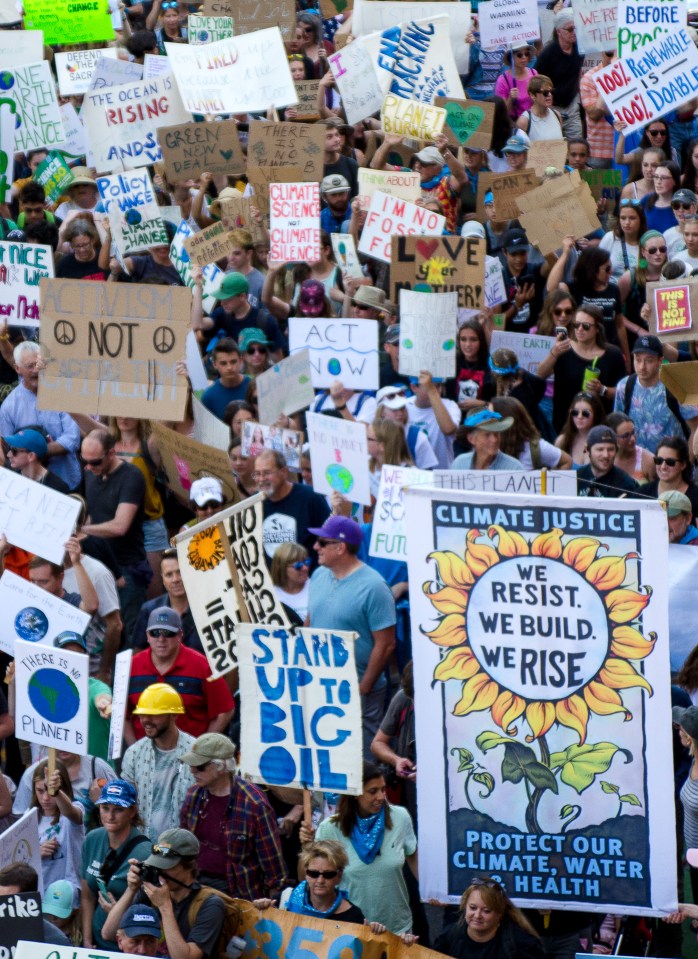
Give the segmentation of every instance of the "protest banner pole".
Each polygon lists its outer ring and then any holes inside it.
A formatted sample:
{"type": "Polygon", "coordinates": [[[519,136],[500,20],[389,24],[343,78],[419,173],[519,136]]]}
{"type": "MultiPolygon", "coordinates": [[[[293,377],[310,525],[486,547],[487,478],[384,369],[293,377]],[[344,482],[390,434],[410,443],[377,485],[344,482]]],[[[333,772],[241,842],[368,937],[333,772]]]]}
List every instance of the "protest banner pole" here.
{"type": "MultiPolygon", "coordinates": [[[[56,769],[57,751],[56,747],[48,747],[48,777],[51,778],[56,769]]],[[[48,788],[51,795],[56,795],[58,790],[48,788]]]]}
{"type": "Polygon", "coordinates": [[[216,524],[225,556],[231,572],[231,577],[239,606],[239,615],[242,622],[251,622],[250,618],[237,575],[235,560],[230,545],[227,532],[222,521],[216,524]]]}
{"type": "Polygon", "coordinates": [[[547,495],[547,468],[543,467],[541,470],[541,495],[547,495]]]}
{"type": "Polygon", "coordinates": [[[303,789],[303,818],[304,824],[307,829],[311,829],[312,825],[312,795],[311,791],[307,789],[303,789]]]}

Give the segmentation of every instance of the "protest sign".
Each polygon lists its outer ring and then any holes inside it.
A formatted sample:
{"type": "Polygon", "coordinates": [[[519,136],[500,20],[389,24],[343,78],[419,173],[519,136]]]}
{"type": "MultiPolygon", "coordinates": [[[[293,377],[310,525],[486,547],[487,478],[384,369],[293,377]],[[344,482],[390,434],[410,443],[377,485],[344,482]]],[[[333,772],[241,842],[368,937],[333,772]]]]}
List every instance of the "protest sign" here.
{"type": "Polygon", "coordinates": [[[112,687],[112,707],[110,725],[108,759],[119,759],[122,753],[123,745],[123,731],[127,705],[130,676],[131,662],[133,655],[133,649],[126,649],[116,655],[115,659],[114,676],[112,687]]]}
{"type": "MultiPolygon", "coordinates": [[[[527,169],[497,174],[489,174],[489,186],[486,188],[492,191],[497,220],[517,218],[519,214],[519,209],[517,203],[518,197],[538,186],[538,179],[534,169],[526,168],[527,169]]],[[[478,195],[480,192],[480,184],[478,180],[478,195]]]]}
{"type": "Polygon", "coordinates": [[[433,139],[442,132],[447,113],[443,108],[407,99],[388,92],[385,98],[381,111],[381,125],[385,133],[404,136],[409,136],[421,139],[433,139]]]}
{"type": "Polygon", "coordinates": [[[208,378],[194,331],[190,330],[187,335],[186,342],[186,355],[187,371],[195,400],[197,394],[206,389],[209,384],[208,378]]]}
{"type": "MultiPolygon", "coordinates": [[[[47,944],[41,947],[34,942],[20,941],[13,959],[95,959],[95,949],[79,948],[72,946],[58,946],[54,944],[47,944]]],[[[121,959],[138,959],[135,954],[118,952],[121,959]]],[[[108,959],[110,953],[102,951],[104,959],[108,959]]]]}
{"type": "Polygon", "coordinates": [[[330,233],[335,260],[341,271],[352,277],[360,278],[364,276],[358,256],[354,238],[351,234],[335,233],[330,233]]]}
{"type": "Polygon", "coordinates": [[[281,415],[290,415],[310,406],[314,399],[314,393],[309,353],[304,348],[275,364],[256,378],[257,398],[260,421],[266,424],[274,424],[281,415]]]}
{"type": "Polygon", "coordinates": [[[0,471],[0,530],[11,544],[60,565],[65,555],[64,543],[73,535],[81,507],[78,501],[43,484],[23,476],[19,473],[5,469],[0,471]]]}
{"type": "Polygon", "coordinates": [[[491,493],[543,494],[546,488],[550,496],[577,496],[577,473],[573,470],[545,470],[546,487],[543,486],[543,471],[516,471],[440,470],[431,471],[430,484],[442,490],[480,491],[491,493]]]}
{"type": "MultiPolygon", "coordinates": [[[[0,62],[4,64],[11,63],[18,66],[41,62],[43,55],[43,30],[6,30],[0,31],[0,62]]],[[[3,18],[0,11],[0,24],[3,18]]],[[[11,0],[16,7],[15,1],[11,0]]]]}
{"type": "Polygon", "coordinates": [[[619,4],[618,0],[575,0],[572,8],[579,50],[586,53],[607,51],[617,49],[618,8],[619,4]]]}
{"type": "Polygon", "coordinates": [[[220,219],[229,230],[242,228],[251,233],[255,244],[267,242],[266,234],[261,225],[254,217],[252,213],[252,208],[255,204],[255,197],[233,197],[222,200],[220,206],[220,219]]]}
{"type": "Polygon", "coordinates": [[[187,379],[175,369],[185,354],[185,340],[190,323],[191,295],[187,289],[140,284],[112,284],[74,280],[44,280],[41,287],[44,316],[40,341],[47,355],[47,367],[40,375],[38,408],[78,412],[88,408],[98,414],[181,421],[184,417],[187,395],[187,379]]]}
{"type": "Polygon", "coordinates": [[[129,84],[143,79],[144,69],[142,64],[127,60],[116,59],[104,55],[96,60],[89,85],[88,90],[99,90],[129,84]]]}
{"type": "Polygon", "coordinates": [[[433,102],[446,110],[446,118],[443,133],[447,136],[450,146],[455,148],[466,146],[470,149],[489,150],[491,145],[494,116],[494,104],[487,101],[460,100],[452,98],[437,96],[433,102]]]}
{"type": "MultiPolygon", "coordinates": [[[[92,90],[85,94],[81,115],[84,121],[97,169],[101,171],[116,171],[150,165],[162,161],[162,154],[155,135],[155,129],[163,123],[183,123],[192,119],[183,105],[172,76],[166,74],[159,78],[103,89],[92,90]]],[[[111,64],[122,61],[106,61],[111,64]]]]}
{"type": "Polygon", "coordinates": [[[189,44],[194,45],[202,45],[233,37],[233,17],[213,17],[189,14],[187,35],[189,44]]]}
{"type": "Polygon", "coordinates": [[[205,171],[217,174],[235,174],[243,173],[245,169],[245,157],[241,147],[235,121],[231,119],[218,122],[192,122],[174,126],[158,127],[157,134],[167,176],[175,181],[198,176],[205,171]]]}
{"type": "MultiPolygon", "coordinates": [[[[191,262],[184,244],[196,231],[183,219],[178,227],[170,249],[170,257],[185,286],[193,289],[194,283],[191,271],[191,262]]],[[[216,299],[216,293],[223,279],[223,272],[214,263],[203,267],[203,292],[202,303],[204,310],[210,313],[214,307],[216,299]]]]}
{"type": "MultiPolygon", "coordinates": [[[[630,52],[593,74],[593,81],[615,120],[624,122],[626,134],[678,108],[695,95],[698,70],[698,51],[686,29],[673,27],[671,33],[663,34],[656,40],[641,47],[637,53],[630,52]]],[[[671,2],[667,4],[642,4],[649,10],[662,14],[678,10],[671,2]]],[[[619,42],[624,31],[619,20],[619,42]]]]}
{"type": "Polygon", "coordinates": [[[342,13],[346,16],[350,13],[353,6],[352,0],[320,0],[320,9],[323,19],[330,19],[342,13]]]}
{"type": "Polygon", "coordinates": [[[182,578],[189,600],[193,618],[213,674],[217,676],[224,675],[237,667],[236,630],[240,622],[261,623],[276,627],[287,627],[289,623],[282,605],[276,596],[265,558],[263,542],[263,494],[256,494],[233,506],[222,510],[210,519],[180,533],[175,538],[182,578]]]}
{"type": "Polygon", "coordinates": [[[320,237],[320,197],[318,182],[301,183],[272,183],[269,188],[270,208],[270,257],[272,261],[317,263],[321,258],[320,237]]]}
{"type": "Polygon", "coordinates": [[[442,236],[446,221],[445,217],[410,202],[399,199],[377,190],[373,193],[358,247],[358,251],[389,264],[391,257],[391,240],[394,235],[407,236],[411,235],[442,236]]]}
{"type": "Polygon", "coordinates": [[[370,116],[381,108],[384,98],[370,54],[360,41],[354,40],[329,56],[328,61],[346,112],[348,122],[354,124],[370,116]]]}
{"type": "Polygon", "coordinates": [[[56,201],[73,181],[75,177],[61,153],[52,150],[43,161],[37,166],[32,178],[44,188],[46,200],[52,203],[56,201]]]}
{"type": "Polygon", "coordinates": [[[207,476],[214,476],[221,482],[227,502],[237,502],[239,495],[227,452],[202,443],[157,423],[152,426],[163,460],[163,465],[170,489],[184,502],[189,502],[191,485],[195,480],[207,476]]]}
{"type": "Polygon", "coordinates": [[[114,40],[115,35],[107,4],[101,5],[97,3],[75,3],[70,0],[52,0],[51,4],[42,0],[22,0],[25,28],[43,30],[45,44],[50,45],[89,43],[114,40]]]}
{"type": "Polygon", "coordinates": [[[328,388],[339,378],[345,387],[357,390],[377,390],[379,382],[378,325],[374,320],[368,320],[291,317],[289,321],[289,351],[292,355],[307,348],[312,372],[312,385],[316,388],[328,388]]]}
{"type": "Polygon", "coordinates": [[[2,920],[0,924],[0,959],[12,959],[18,940],[29,940],[33,942],[44,943],[44,930],[41,903],[41,896],[39,892],[20,892],[0,896],[0,916],[2,920]]]}
{"type": "Polygon", "coordinates": [[[524,42],[532,43],[540,37],[537,0],[488,0],[479,4],[477,9],[481,44],[483,50],[489,51],[510,48],[512,44],[524,42]]]}
{"type": "Polygon", "coordinates": [[[667,577],[669,585],[669,630],[670,666],[672,673],[678,673],[695,645],[695,604],[693,600],[693,591],[698,573],[698,551],[690,545],[669,544],[669,563],[667,577]]]}
{"type": "Polygon", "coordinates": [[[624,57],[652,44],[656,40],[664,35],[674,33],[686,27],[688,10],[687,0],[665,0],[660,9],[650,0],[618,0],[617,9],[617,29],[618,53],[620,57],[624,57]]]}
{"type": "Polygon", "coordinates": [[[106,48],[102,49],[89,49],[55,53],[55,61],[59,90],[62,96],[83,95],[89,88],[97,61],[102,58],[108,58],[117,59],[118,53],[115,48],[106,48]]]}
{"type": "Polygon", "coordinates": [[[143,70],[142,79],[146,80],[159,77],[167,73],[172,72],[168,59],[157,54],[145,54],[143,62],[143,70]]]}
{"type": "MultiPolygon", "coordinates": [[[[219,41],[199,48],[182,44],[166,43],[165,47],[186,109],[194,113],[242,113],[267,110],[270,106],[281,107],[296,103],[295,91],[280,32],[276,26],[245,35],[219,41]]],[[[234,18],[237,30],[240,21],[234,18]]]]}
{"type": "Polygon", "coordinates": [[[297,179],[305,181],[320,181],[323,177],[325,133],[326,129],[324,125],[311,125],[289,122],[268,123],[254,120],[250,123],[248,147],[248,162],[251,167],[298,167],[302,173],[297,179]]]}
{"type": "Polygon", "coordinates": [[[104,209],[108,216],[113,240],[122,256],[147,251],[152,246],[169,245],[169,240],[161,216],[148,169],[144,167],[108,176],[98,176],[96,182],[104,209]]]}
{"type": "MultiPolygon", "coordinates": [[[[16,640],[52,646],[54,639],[63,631],[72,631],[82,635],[91,621],[90,615],[6,569],[0,578],[0,601],[5,619],[6,627],[0,635],[0,649],[13,656],[16,640]]],[[[48,549],[54,557],[57,552],[56,547],[45,542],[39,555],[47,559],[43,554],[48,549]]]]}
{"type": "Polygon", "coordinates": [[[622,909],[646,915],[673,911],[677,902],[673,810],[662,784],[672,779],[668,642],[656,639],[668,636],[667,525],[660,504],[647,500],[598,500],[561,497],[449,492],[412,487],[404,495],[414,659],[420,850],[420,895],[455,904],[463,891],[463,868],[496,874],[515,902],[538,909],[581,908],[600,913],[622,909]],[[535,855],[524,869],[517,852],[543,834],[556,837],[543,860],[535,855]],[[595,849],[614,850],[608,871],[601,871],[595,849]],[[437,822],[443,841],[430,842],[437,822]]]}
{"type": "Polygon", "coordinates": [[[567,142],[564,138],[556,140],[536,140],[531,142],[528,153],[527,163],[534,168],[536,175],[542,178],[547,168],[553,167],[557,170],[564,171],[567,160],[567,142]]]}
{"type": "Polygon", "coordinates": [[[372,196],[376,191],[380,191],[387,195],[414,202],[421,197],[420,177],[416,172],[399,170],[393,171],[374,170],[369,168],[360,167],[358,173],[360,207],[367,210],[370,206],[372,196]]]}
{"type": "Polygon", "coordinates": [[[88,149],[84,127],[72,103],[65,102],[61,105],[60,111],[65,133],[65,142],[61,150],[63,155],[72,159],[84,156],[88,149]]]}
{"type": "Polygon", "coordinates": [[[242,623],[238,628],[238,646],[241,704],[241,774],[250,781],[313,790],[329,790],[346,795],[360,795],[362,791],[362,718],[354,649],[357,633],[314,629],[274,629],[242,623]]]}
{"type": "Polygon", "coordinates": [[[290,108],[294,111],[295,119],[304,121],[305,122],[319,120],[320,116],[318,109],[318,102],[319,80],[294,80],[294,84],[296,91],[298,102],[294,107],[290,108]]]}
{"type": "Polygon", "coordinates": [[[300,467],[300,459],[303,442],[303,436],[302,432],[291,430],[250,421],[246,421],[243,425],[241,451],[243,456],[254,458],[265,450],[270,450],[284,454],[289,469],[299,471],[300,467]]]}
{"type": "Polygon", "coordinates": [[[64,132],[54,83],[48,61],[16,67],[3,68],[1,89],[4,97],[12,99],[15,105],[15,129],[14,152],[22,152],[43,147],[48,149],[59,148],[64,141],[64,132]]]}
{"type": "MultiPolygon", "coordinates": [[[[443,237],[426,239],[400,236],[392,238],[391,265],[391,300],[397,302],[402,290],[418,289],[424,292],[444,293],[454,291],[458,296],[458,307],[479,310],[484,306],[484,288],[486,249],[485,241],[476,237],[443,237]]],[[[451,332],[451,336],[455,336],[455,327],[451,332]]]]}
{"type": "MultiPolygon", "coordinates": [[[[232,17],[233,13],[233,9],[232,0],[204,0],[198,11],[203,15],[211,16],[215,17],[226,16],[232,17]]],[[[239,28],[237,33],[240,33],[239,28]]]]}
{"type": "Polygon", "coordinates": [[[15,678],[16,704],[15,723],[17,735],[26,741],[87,756],[89,657],[84,654],[17,639],[15,643],[15,678]]]}
{"type": "Polygon", "coordinates": [[[581,170],[579,175],[589,186],[593,196],[597,200],[604,198],[610,199],[615,201],[619,195],[623,185],[622,170],[581,170]]]}
{"type": "MultiPolygon", "coordinates": [[[[596,209],[596,203],[587,184],[580,178],[578,170],[549,180],[534,189],[516,198],[520,212],[519,219],[531,243],[535,244],[544,256],[553,253],[562,247],[564,237],[571,234],[577,239],[601,229],[596,209]]],[[[495,207],[499,213],[495,195],[495,207]]]]}
{"type": "Polygon", "coordinates": [[[507,301],[507,292],[503,274],[502,264],[498,257],[486,256],[485,261],[485,271],[484,290],[485,306],[489,308],[493,308],[507,301]]]}
{"type": "Polygon", "coordinates": [[[279,28],[283,40],[287,41],[295,37],[296,22],[295,15],[295,5],[293,0],[277,0],[272,4],[263,3],[258,0],[231,0],[231,14],[233,18],[236,34],[249,34],[265,28],[279,28]]]}
{"type": "Polygon", "coordinates": [[[538,366],[549,354],[555,342],[555,336],[545,336],[529,333],[517,333],[493,330],[490,346],[490,352],[502,348],[506,348],[515,352],[521,368],[535,374],[538,366]]]}
{"type": "Polygon", "coordinates": [[[38,826],[38,809],[30,807],[18,821],[6,829],[2,834],[3,840],[0,846],[0,870],[16,863],[23,863],[32,866],[38,874],[39,892],[43,895],[43,874],[42,870],[38,826]]]}
{"type": "Polygon", "coordinates": [[[359,421],[349,421],[316,413],[306,413],[306,419],[308,440],[310,447],[314,491],[329,496],[336,490],[353,503],[370,504],[371,498],[368,474],[368,449],[366,437],[366,424],[359,421]]]}
{"type": "Polygon", "coordinates": [[[184,247],[193,263],[202,267],[215,262],[225,257],[235,246],[226,227],[220,221],[193,234],[184,241],[184,247]]]}
{"type": "Polygon", "coordinates": [[[194,426],[192,437],[200,443],[210,446],[227,454],[230,443],[230,428],[203,405],[196,395],[192,395],[192,403],[194,426]]]}
{"type": "Polygon", "coordinates": [[[649,323],[650,332],[669,342],[684,341],[698,335],[698,324],[694,327],[694,318],[698,319],[698,283],[683,278],[676,280],[665,280],[647,283],[647,302],[650,308],[649,323]]]}
{"type": "Polygon", "coordinates": [[[41,319],[40,301],[40,282],[42,278],[53,277],[54,273],[53,253],[50,246],[12,241],[0,242],[0,315],[5,323],[37,328],[41,319]]]}
{"type": "Polygon", "coordinates": [[[5,203],[12,183],[14,179],[14,144],[16,113],[16,106],[14,100],[4,97],[0,97],[0,203],[5,203]]]}
{"type": "Polygon", "coordinates": [[[458,292],[423,292],[403,289],[399,295],[400,317],[399,373],[418,379],[422,370],[429,370],[436,382],[456,376],[456,343],[458,300],[458,292]]]}

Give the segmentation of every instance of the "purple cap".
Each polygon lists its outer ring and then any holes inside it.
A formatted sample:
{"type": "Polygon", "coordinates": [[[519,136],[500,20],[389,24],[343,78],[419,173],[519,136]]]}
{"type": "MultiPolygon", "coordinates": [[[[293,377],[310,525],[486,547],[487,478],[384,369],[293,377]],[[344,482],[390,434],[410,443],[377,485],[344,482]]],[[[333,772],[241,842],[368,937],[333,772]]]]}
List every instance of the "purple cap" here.
{"type": "Polygon", "coordinates": [[[348,543],[355,546],[361,545],[362,541],[362,531],[360,526],[353,520],[346,517],[333,515],[326,520],[322,527],[318,528],[309,528],[309,532],[319,537],[348,543]]]}

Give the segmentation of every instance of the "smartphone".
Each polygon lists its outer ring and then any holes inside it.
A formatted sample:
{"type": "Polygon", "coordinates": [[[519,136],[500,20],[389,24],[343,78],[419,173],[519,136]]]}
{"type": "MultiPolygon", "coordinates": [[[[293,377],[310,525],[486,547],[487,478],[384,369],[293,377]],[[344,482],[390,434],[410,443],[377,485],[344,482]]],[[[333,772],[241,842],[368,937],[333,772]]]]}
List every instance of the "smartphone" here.
{"type": "Polygon", "coordinates": [[[104,881],[101,877],[97,877],[96,882],[99,892],[106,898],[108,898],[108,893],[107,886],[104,881]]]}
{"type": "Polygon", "coordinates": [[[564,340],[568,338],[568,331],[566,327],[560,326],[555,326],[555,332],[556,336],[562,336],[564,340]]]}

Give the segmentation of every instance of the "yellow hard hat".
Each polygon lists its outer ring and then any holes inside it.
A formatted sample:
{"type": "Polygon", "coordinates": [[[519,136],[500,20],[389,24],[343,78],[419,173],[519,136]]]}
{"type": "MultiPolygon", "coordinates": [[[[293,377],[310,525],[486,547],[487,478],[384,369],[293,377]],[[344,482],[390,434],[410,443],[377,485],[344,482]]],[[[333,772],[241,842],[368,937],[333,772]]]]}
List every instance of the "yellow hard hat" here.
{"type": "Polygon", "coordinates": [[[178,692],[171,685],[164,683],[155,683],[148,687],[141,693],[136,707],[133,711],[133,715],[144,715],[184,714],[185,710],[182,700],[178,692]]]}

